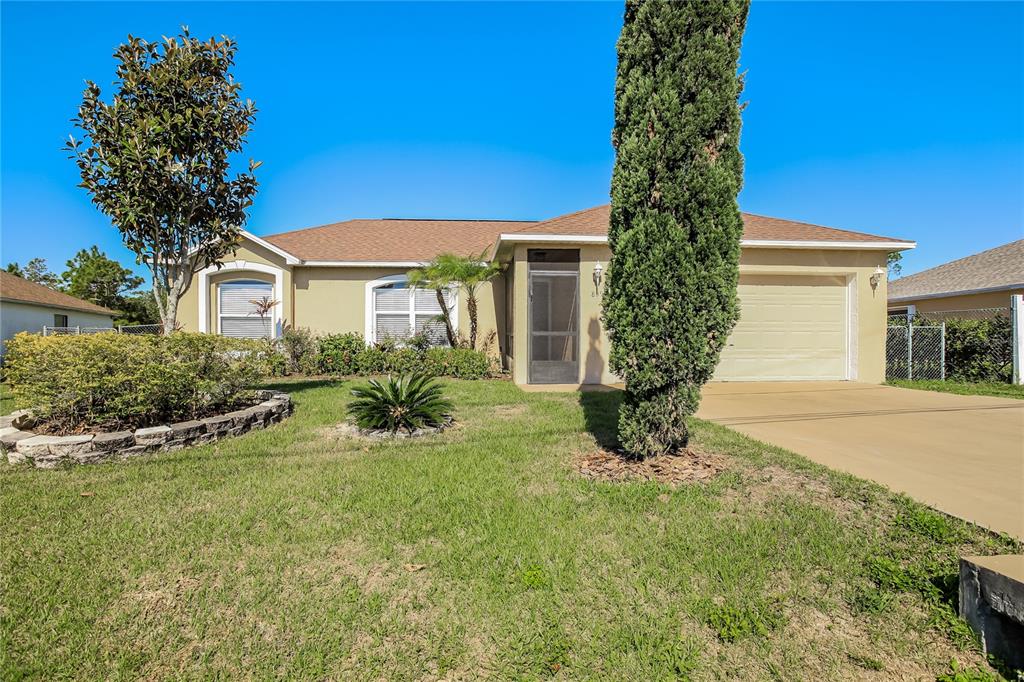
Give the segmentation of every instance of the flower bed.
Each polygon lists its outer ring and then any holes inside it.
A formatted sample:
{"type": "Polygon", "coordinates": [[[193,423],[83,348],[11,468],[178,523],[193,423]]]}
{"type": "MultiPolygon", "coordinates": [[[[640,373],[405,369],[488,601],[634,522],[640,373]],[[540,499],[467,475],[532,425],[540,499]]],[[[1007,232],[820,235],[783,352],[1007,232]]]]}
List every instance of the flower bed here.
{"type": "Polygon", "coordinates": [[[291,414],[293,408],[290,396],[284,392],[263,390],[256,392],[256,399],[262,401],[249,407],[206,418],[136,429],[132,431],[100,432],[66,436],[43,435],[32,432],[33,418],[30,412],[20,411],[0,418],[0,452],[5,454],[10,464],[30,463],[39,468],[53,469],[65,463],[89,464],[113,460],[124,460],[149,453],[174,451],[263,428],[279,421],[291,414]]]}

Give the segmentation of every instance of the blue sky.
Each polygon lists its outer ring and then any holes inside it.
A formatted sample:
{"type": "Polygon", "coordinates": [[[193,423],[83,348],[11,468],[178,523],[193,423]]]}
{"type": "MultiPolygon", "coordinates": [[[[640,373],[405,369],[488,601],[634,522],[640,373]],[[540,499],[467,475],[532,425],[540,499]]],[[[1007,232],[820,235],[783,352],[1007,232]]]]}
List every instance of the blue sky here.
{"type": "MultiPolygon", "coordinates": [[[[187,24],[198,37],[227,33],[240,42],[236,76],[260,110],[247,154],[264,162],[258,173],[262,185],[247,228],[261,235],[355,217],[544,218],[606,202],[613,155],[610,145],[616,40],[621,24],[621,3],[528,4],[524,3],[287,3],[2,3],[0,122],[0,259],[4,264],[42,255],[58,272],[77,249],[95,244],[129,265],[134,257],[120,245],[119,235],[77,186],[77,170],[61,149],[88,77],[110,92],[114,66],[111,53],[129,32],[155,40],[187,24]]],[[[748,72],[742,144],[747,173],[740,206],[746,211],[917,240],[920,247],[905,257],[905,274],[1024,236],[1024,3],[792,3],[754,2],[740,61],[748,72]]]]}

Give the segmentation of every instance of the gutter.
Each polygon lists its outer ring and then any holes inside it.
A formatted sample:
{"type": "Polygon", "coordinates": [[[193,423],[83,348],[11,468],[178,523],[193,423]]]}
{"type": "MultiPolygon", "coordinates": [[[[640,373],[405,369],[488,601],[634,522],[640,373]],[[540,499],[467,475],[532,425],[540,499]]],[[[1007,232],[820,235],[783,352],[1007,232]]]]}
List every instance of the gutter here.
{"type": "MultiPolygon", "coordinates": [[[[906,250],[916,248],[917,242],[884,240],[874,241],[777,240],[763,240],[741,239],[740,244],[742,248],[808,249],[825,250],[879,250],[888,252],[906,250]]],[[[567,235],[549,234],[503,233],[499,238],[492,252],[492,261],[497,255],[503,242],[514,243],[538,243],[551,242],[585,244],[605,244],[609,241],[606,235],[567,235]]]]}

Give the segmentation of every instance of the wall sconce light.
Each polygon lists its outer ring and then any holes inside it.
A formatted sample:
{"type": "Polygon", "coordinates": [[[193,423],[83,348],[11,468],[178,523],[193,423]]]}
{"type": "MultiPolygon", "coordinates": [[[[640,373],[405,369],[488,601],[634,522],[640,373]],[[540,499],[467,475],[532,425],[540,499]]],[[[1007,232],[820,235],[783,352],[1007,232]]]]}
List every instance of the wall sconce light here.
{"type": "Polygon", "coordinates": [[[599,260],[595,265],[593,271],[593,280],[596,288],[600,290],[604,269],[599,260]]]}
{"type": "Polygon", "coordinates": [[[880,267],[876,267],[875,272],[870,276],[869,281],[872,289],[876,289],[885,273],[885,271],[880,267]]]}

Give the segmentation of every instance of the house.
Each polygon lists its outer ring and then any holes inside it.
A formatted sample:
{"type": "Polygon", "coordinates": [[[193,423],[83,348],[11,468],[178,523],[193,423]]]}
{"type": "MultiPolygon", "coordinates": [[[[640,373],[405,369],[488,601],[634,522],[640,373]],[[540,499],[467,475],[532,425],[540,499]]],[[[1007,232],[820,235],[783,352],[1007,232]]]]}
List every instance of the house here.
{"type": "Polygon", "coordinates": [[[1018,240],[1002,246],[946,263],[913,275],[894,280],[889,286],[889,310],[890,314],[941,313],[957,311],[975,311],[981,309],[1004,309],[1009,313],[1012,295],[1024,294],[1024,240],[1018,240]]]}
{"type": "Polygon", "coordinates": [[[26,280],[5,271],[0,271],[0,332],[3,343],[21,331],[41,333],[45,327],[112,328],[115,311],[26,280]]]}
{"type": "MultiPolygon", "coordinates": [[[[243,336],[279,331],[284,322],[321,333],[360,332],[370,342],[386,337],[424,331],[434,333],[439,306],[433,293],[407,289],[404,273],[441,252],[468,254],[486,252],[504,268],[500,276],[481,288],[479,320],[482,338],[492,332],[497,344],[492,349],[517,383],[576,384],[612,383],[618,380],[607,367],[609,344],[600,319],[601,281],[610,256],[607,240],[610,208],[606,205],[538,222],[471,220],[353,220],[262,237],[250,235],[221,268],[211,267],[199,273],[179,307],[179,320],[186,329],[243,336]],[[280,302],[266,321],[254,313],[252,301],[266,296],[280,302]]],[[[915,247],[913,242],[744,213],[740,284],[741,318],[731,336],[715,377],[720,380],[853,380],[883,382],[885,369],[886,284],[884,275],[887,253],[915,247]]],[[[465,301],[454,291],[449,294],[458,327],[465,333],[468,325],[465,301]]]]}

